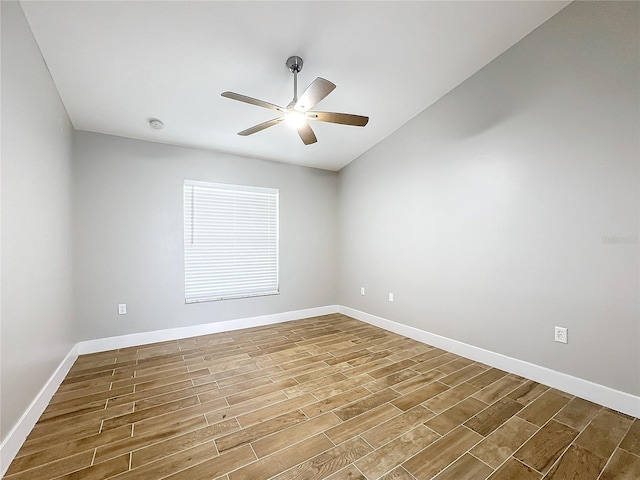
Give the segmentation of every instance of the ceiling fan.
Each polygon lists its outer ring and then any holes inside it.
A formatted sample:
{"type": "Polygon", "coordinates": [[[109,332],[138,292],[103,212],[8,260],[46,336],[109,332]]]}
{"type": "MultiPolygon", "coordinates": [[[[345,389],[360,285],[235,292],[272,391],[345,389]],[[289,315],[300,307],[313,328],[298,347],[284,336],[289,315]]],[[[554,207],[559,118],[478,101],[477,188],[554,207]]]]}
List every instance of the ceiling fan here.
{"type": "Polygon", "coordinates": [[[290,56],[285,63],[294,76],[294,93],[293,98],[287,106],[283,107],[264,101],[229,91],[220,94],[228,98],[280,112],[281,116],[254,126],[238,133],[238,135],[247,136],[263,130],[284,121],[292,128],[296,129],[304,144],[308,145],[317,142],[316,136],[307,120],[314,120],[331,123],[364,127],[368,123],[369,117],[342,113],[312,111],[311,109],[335,89],[336,85],[329,81],[320,77],[316,78],[298,98],[297,93],[297,74],[302,70],[303,60],[298,56],[290,56]]]}

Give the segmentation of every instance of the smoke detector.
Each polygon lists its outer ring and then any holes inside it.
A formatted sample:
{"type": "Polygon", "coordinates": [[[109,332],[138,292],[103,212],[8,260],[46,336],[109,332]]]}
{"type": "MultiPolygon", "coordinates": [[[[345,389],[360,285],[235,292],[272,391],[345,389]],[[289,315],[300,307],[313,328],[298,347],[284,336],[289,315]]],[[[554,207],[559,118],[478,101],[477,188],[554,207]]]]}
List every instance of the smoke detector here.
{"type": "Polygon", "coordinates": [[[157,119],[151,119],[150,121],[149,119],[149,124],[153,129],[160,130],[164,128],[164,126],[163,122],[157,119]]]}

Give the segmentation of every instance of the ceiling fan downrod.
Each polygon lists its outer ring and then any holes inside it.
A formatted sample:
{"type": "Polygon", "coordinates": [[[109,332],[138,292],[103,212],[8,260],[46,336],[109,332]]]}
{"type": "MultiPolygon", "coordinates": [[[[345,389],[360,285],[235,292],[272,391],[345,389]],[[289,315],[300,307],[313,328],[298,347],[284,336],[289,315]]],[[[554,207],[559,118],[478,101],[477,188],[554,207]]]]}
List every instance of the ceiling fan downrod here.
{"type": "Polygon", "coordinates": [[[294,76],[294,94],[293,99],[288,106],[287,109],[292,109],[295,105],[298,100],[297,93],[297,75],[302,69],[303,65],[303,61],[301,57],[297,56],[291,56],[286,60],[286,65],[291,72],[294,76]]]}

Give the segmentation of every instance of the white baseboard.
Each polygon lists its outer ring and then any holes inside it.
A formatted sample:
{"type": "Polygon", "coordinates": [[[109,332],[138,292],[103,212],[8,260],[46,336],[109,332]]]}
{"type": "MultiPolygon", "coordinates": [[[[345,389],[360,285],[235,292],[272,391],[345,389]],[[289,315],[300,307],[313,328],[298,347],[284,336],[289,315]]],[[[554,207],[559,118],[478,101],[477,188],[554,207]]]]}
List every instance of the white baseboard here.
{"type": "Polygon", "coordinates": [[[27,437],[46,408],[53,396],[73,365],[78,355],[76,346],[74,346],[60,364],[15,425],[7,435],[0,445],[0,479],[5,474],[10,464],[13,460],[27,437]]]}
{"type": "Polygon", "coordinates": [[[339,306],[339,313],[346,315],[376,326],[465,357],[527,378],[557,389],[635,417],[640,417],[640,397],[636,396],[544,367],[457,341],[449,338],[438,335],[344,306],[339,306]]]}
{"type": "Polygon", "coordinates": [[[293,311],[217,322],[134,334],[79,342],[77,346],[79,355],[100,352],[133,346],[174,340],[253,327],[262,326],[310,317],[325,315],[338,312],[339,306],[335,305],[330,305],[293,311]]]}

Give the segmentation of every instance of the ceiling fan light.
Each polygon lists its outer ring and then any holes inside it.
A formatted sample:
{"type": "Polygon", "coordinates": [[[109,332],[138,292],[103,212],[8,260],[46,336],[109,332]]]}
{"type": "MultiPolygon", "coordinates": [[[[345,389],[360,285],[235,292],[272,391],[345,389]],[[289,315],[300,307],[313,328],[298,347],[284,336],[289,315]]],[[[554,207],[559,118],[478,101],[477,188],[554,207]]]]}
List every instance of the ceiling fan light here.
{"type": "Polygon", "coordinates": [[[306,118],[304,114],[298,111],[293,110],[288,112],[285,116],[285,121],[288,126],[293,129],[298,129],[306,123],[306,118]]]}

